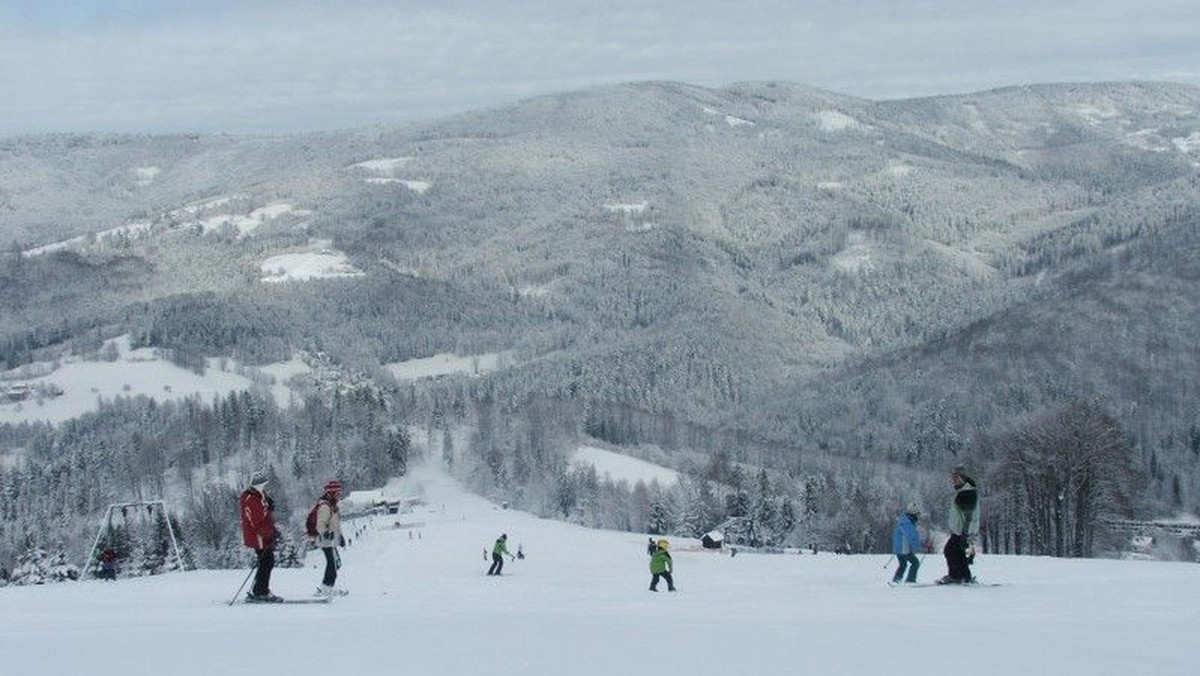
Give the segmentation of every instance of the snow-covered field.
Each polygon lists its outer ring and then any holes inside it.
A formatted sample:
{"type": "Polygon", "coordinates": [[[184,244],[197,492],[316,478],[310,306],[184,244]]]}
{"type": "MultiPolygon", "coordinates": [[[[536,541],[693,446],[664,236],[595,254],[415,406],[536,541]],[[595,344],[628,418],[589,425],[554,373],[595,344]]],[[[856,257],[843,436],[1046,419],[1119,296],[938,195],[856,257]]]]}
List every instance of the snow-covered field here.
{"type": "MultiPolygon", "coordinates": [[[[645,534],[593,531],[497,507],[465,493],[439,474],[421,474],[390,488],[408,496],[423,490],[428,504],[417,513],[377,517],[344,553],[340,581],[352,593],[328,605],[226,606],[247,571],[197,571],[140,579],[0,589],[0,646],[5,673],[46,676],[84,673],[129,676],[335,673],[604,675],[658,672],[669,674],[930,674],[1179,675],[1196,673],[1197,657],[1193,642],[1200,598],[1200,565],[981,556],[975,572],[1002,587],[890,588],[883,556],[719,554],[684,550],[688,542],[674,541],[678,593],[649,593],[645,534]],[[507,532],[512,550],[520,543],[528,558],[505,564],[505,577],[486,577],[483,552],[501,532],[507,532]]],[[[275,571],[272,590],[287,597],[307,596],[321,573],[312,568],[275,571]]],[[[930,554],[921,572],[923,581],[944,573],[944,562],[930,554]]]]}
{"type": "Polygon", "coordinates": [[[317,251],[287,253],[269,257],[261,263],[262,276],[261,281],[267,283],[353,277],[360,277],[365,274],[350,263],[346,255],[342,252],[328,249],[317,251]]]}
{"type": "Polygon", "coordinates": [[[197,222],[204,232],[215,231],[227,226],[235,229],[240,237],[246,236],[266,223],[286,215],[305,216],[312,214],[310,210],[297,208],[290,203],[278,202],[254,209],[247,214],[219,214],[206,217],[197,222]]]}
{"type": "Polygon", "coordinates": [[[398,380],[412,380],[449,375],[477,375],[493,371],[503,367],[505,360],[512,356],[507,353],[489,353],[477,355],[460,356],[450,353],[443,353],[426,358],[421,358],[386,364],[384,367],[398,380]]]}
{"type": "Polygon", "coordinates": [[[636,458],[592,446],[580,446],[571,457],[572,463],[593,465],[600,477],[608,477],[613,481],[626,481],[631,485],[641,481],[648,484],[656,480],[662,487],[667,487],[678,481],[680,475],[674,470],[636,458]]]}
{"type": "MultiPolygon", "coordinates": [[[[15,387],[47,390],[56,388],[62,394],[55,396],[33,397],[17,402],[0,401],[0,423],[18,423],[24,421],[44,421],[57,424],[98,409],[98,400],[144,395],[157,401],[178,400],[197,395],[207,402],[216,395],[251,389],[255,384],[251,379],[236,372],[237,364],[231,360],[208,359],[204,376],[178,366],[162,358],[156,350],[149,348],[131,350],[128,335],[111,340],[116,357],[113,361],[87,360],[73,356],[57,364],[37,364],[1,374],[0,391],[15,387]]],[[[291,395],[289,388],[277,383],[269,388],[280,406],[287,405],[291,395]]]]}

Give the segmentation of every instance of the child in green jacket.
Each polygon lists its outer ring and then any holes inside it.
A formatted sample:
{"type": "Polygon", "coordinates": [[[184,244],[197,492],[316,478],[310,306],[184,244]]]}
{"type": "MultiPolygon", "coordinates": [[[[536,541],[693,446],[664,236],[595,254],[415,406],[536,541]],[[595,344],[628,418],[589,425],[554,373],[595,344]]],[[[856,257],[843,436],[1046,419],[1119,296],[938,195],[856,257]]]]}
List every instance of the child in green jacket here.
{"type": "Polygon", "coordinates": [[[650,562],[650,570],[652,577],[649,590],[654,592],[658,591],[657,586],[660,577],[666,580],[669,592],[677,591],[672,580],[673,562],[668,550],[669,544],[666,539],[660,539],[650,562]]]}
{"type": "Polygon", "coordinates": [[[515,558],[509,553],[506,546],[507,538],[507,534],[502,534],[496,541],[492,550],[492,563],[486,575],[500,575],[503,567],[503,555],[508,555],[511,561],[515,558]]]}

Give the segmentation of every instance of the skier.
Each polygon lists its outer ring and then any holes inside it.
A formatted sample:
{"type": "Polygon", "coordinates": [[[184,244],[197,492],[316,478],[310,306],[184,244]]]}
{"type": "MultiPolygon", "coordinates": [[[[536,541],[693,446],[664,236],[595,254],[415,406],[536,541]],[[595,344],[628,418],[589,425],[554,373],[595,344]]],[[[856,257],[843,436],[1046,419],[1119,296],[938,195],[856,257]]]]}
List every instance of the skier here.
{"type": "Polygon", "coordinates": [[[648,556],[653,556],[657,549],[655,541],[652,537],[648,537],[647,552],[648,556]]]}
{"type": "Polygon", "coordinates": [[[507,538],[507,534],[502,534],[495,542],[492,551],[492,563],[486,575],[494,575],[499,576],[503,567],[503,562],[502,555],[508,555],[511,561],[516,559],[508,552],[506,544],[507,538]]]}
{"type": "Polygon", "coordinates": [[[657,593],[657,585],[660,577],[666,580],[670,592],[676,591],[673,580],[673,561],[668,551],[669,545],[667,539],[659,539],[656,544],[655,552],[650,561],[650,571],[652,575],[649,590],[657,593]]]}
{"type": "Polygon", "coordinates": [[[961,584],[975,582],[968,567],[975,557],[970,538],[979,533],[980,515],[978,507],[978,494],[975,480],[968,476],[962,466],[958,466],[951,472],[951,481],[956,491],[951,506],[949,517],[950,536],[944,547],[943,551],[947,564],[948,574],[939,580],[938,584],[961,584]]]}
{"type": "Polygon", "coordinates": [[[256,472],[249,487],[240,496],[241,520],[244,544],[256,552],[257,560],[254,584],[246,599],[251,602],[281,602],[281,598],[273,594],[269,589],[271,573],[275,563],[274,551],[277,535],[273,517],[273,501],[266,493],[268,478],[264,472],[256,472]]]}
{"type": "Polygon", "coordinates": [[[903,577],[905,582],[915,583],[920,563],[915,553],[921,546],[921,541],[917,526],[917,522],[919,518],[919,509],[915,502],[909,504],[904,514],[899,517],[893,532],[893,552],[898,559],[899,565],[893,577],[892,583],[900,583],[903,577]],[[905,578],[906,567],[909,570],[905,578]]]}
{"type": "Polygon", "coordinates": [[[340,559],[336,547],[345,546],[345,540],[341,532],[338,502],[342,488],[340,481],[333,479],[325,485],[324,492],[314,507],[315,515],[316,546],[320,548],[325,558],[325,567],[322,582],[317,591],[318,596],[344,595],[346,590],[339,590],[335,588],[340,559]]]}

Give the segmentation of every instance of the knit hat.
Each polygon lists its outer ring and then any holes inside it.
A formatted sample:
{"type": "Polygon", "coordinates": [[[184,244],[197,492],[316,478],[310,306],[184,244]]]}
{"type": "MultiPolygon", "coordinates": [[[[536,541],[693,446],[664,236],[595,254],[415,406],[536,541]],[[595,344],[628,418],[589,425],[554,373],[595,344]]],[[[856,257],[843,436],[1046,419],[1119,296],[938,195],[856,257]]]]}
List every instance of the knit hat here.
{"type": "Polygon", "coordinates": [[[331,494],[340,494],[342,490],[342,485],[339,480],[335,479],[328,481],[324,488],[324,492],[331,494]]]}
{"type": "Polygon", "coordinates": [[[907,507],[906,512],[907,514],[915,516],[921,514],[918,505],[914,502],[910,502],[907,507]]]}
{"type": "Polygon", "coordinates": [[[251,486],[259,486],[268,483],[268,474],[264,471],[260,470],[255,472],[252,476],[250,483],[251,486]]]}

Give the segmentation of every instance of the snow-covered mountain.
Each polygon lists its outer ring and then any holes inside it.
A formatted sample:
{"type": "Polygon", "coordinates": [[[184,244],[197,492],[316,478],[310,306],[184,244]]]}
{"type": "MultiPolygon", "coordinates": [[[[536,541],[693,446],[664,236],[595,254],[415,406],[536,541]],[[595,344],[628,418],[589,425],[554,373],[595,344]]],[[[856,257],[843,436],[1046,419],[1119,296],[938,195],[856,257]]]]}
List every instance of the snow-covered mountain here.
{"type": "MultiPolygon", "coordinates": [[[[771,555],[703,551],[694,540],[672,539],[678,593],[650,593],[645,534],[588,530],[508,510],[466,493],[444,476],[419,469],[387,490],[424,501],[409,512],[352,522],[338,582],[351,592],[327,605],[227,605],[247,571],[196,571],[141,578],[0,589],[0,644],[8,670],[28,676],[54,676],[82,671],[141,676],[260,672],[302,673],[326,667],[354,674],[394,671],[464,675],[490,670],[595,675],[659,670],[690,674],[768,673],[865,674],[906,669],[934,673],[1010,674],[1015,672],[1081,674],[1139,673],[1172,676],[1194,673],[1195,658],[1189,638],[1200,593],[1200,568],[1190,564],[981,556],[974,569],[980,578],[1003,586],[891,588],[889,557],[798,553],[771,555]],[[507,562],[501,578],[487,577],[482,553],[500,533],[507,533],[512,551],[519,546],[527,558],[507,562]]],[[[271,587],[285,597],[309,597],[321,577],[315,553],[305,569],[276,569],[271,587]]],[[[929,582],[945,572],[940,555],[925,556],[919,580],[929,582]]]]}
{"type": "MultiPolygon", "coordinates": [[[[460,422],[484,430],[463,449],[447,431],[445,454],[485,457],[501,482],[517,449],[573,453],[587,435],[613,445],[646,444],[673,472],[704,469],[708,457],[724,450],[750,473],[767,466],[782,480],[873,465],[897,484],[892,468],[932,476],[971,452],[973,440],[1078,400],[1092,402],[1112,415],[1131,444],[1143,510],[1156,513],[1200,510],[1200,422],[1195,418],[1200,343],[1200,89],[1152,83],[1042,85],[919,100],[869,101],[788,83],[743,83],[717,89],[655,81],[566,93],[418,125],[279,137],[58,135],[0,140],[0,332],[5,422],[37,421],[36,375],[20,367],[96,362],[105,342],[127,334],[131,350],[158,349],[183,367],[226,357],[248,367],[287,364],[299,353],[320,354],[330,381],[372,379],[361,400],[385,402],[361,418],[381,440],[386,422],[445,431],[460,422]]],[[[242,462],[293,452],[295,420],[280,419],[275,439],[212,432],[204,414],[162,422],[174,471],[194,470],[177,428],[192,424],[207,431],[202,466],[215,449],[242,462]]],[[[75,440],[14,426],[0,453],[19,458],[75,440]]],[[[78,504],[100,503],[117,489],[102,485],[78,504]]],[[[121,437],[113,448],[143,448],[121,437]]]]}

